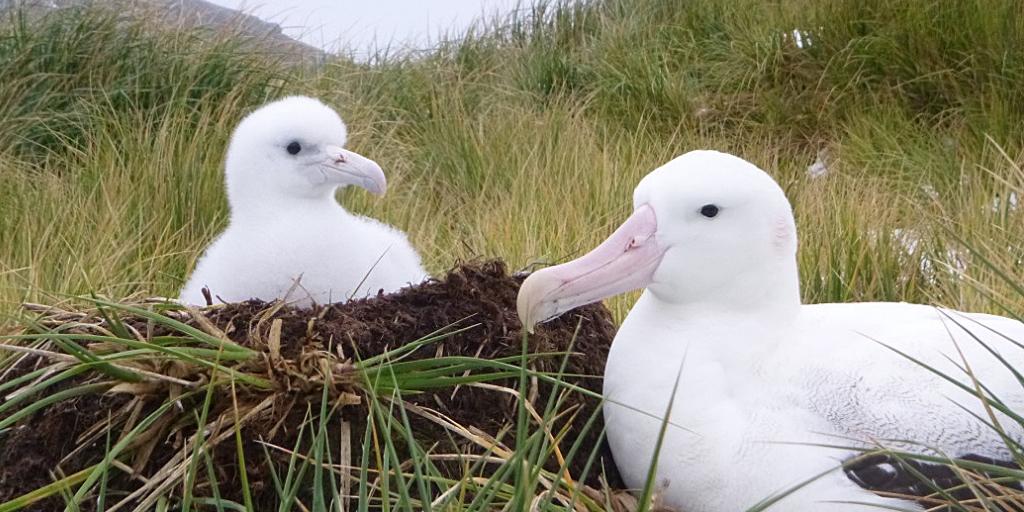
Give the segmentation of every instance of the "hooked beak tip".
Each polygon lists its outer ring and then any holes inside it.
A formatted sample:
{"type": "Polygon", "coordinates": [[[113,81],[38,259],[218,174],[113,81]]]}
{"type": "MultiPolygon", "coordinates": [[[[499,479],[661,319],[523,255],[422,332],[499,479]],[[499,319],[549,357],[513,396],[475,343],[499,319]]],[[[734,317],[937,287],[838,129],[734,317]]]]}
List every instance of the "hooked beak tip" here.
{"type": "Polygon", "coordinates": [[[520,316],[522,327],[528,334],[535,334],[536,326],[538,322],[534,319],[532,314],[529,312],[524,313],[520,313],[520,316]]]}
{"type": "Polygon", "coordinates": [[[345,184],[355,185],[365,189],[372,194],[382,197],[387,191],[387,180],[380,166],[375,162],[357,153],[334,146],[327,147],[330,155],[329,166],[337,172],[345,184]]]}
{"type": "Polygon", "coordinates": [[[537,324],[545,319],[538,317],[539,311],[550,289],[546,269],[542,269],[529,275],[523,282],[517,296],[517,312],[523,327],[528,333],[533,334],[537,324]]]}
{"type": "Polygon", "coordinates": [[[367,190],[372,194],[378,196],[385,196],[387,189],[387,184],[385,179],[379,182],[373,182],[371,179],[371,185],[367,186],[367,190]]]}

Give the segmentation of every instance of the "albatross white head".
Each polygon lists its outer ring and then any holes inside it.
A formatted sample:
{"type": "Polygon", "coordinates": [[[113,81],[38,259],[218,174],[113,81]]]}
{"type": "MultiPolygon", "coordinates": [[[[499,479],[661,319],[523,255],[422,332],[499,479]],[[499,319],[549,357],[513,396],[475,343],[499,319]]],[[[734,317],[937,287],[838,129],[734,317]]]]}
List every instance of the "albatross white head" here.
{"type": "Polygon", "coordinates": [[[296,96],[272,102],[251,113],[240,122],[232,136],[227,155],[225,171],[229,201],[233,214],[243,210],[270,211],[292,208],[310,201],[329,201],[334,205],[333,194],[338,187],[356,185],[378,195],[385,194],[386,180],[380,167],[373,161],[343,148],[347,138],[346,126],[336,112],[316,99],[296,96]]]}
{"type": "Polygon", "coordinates": [[[767,173],[741,158],[713,151],[693,151],[678,157],[647,175],[634,190],[634,213],[602,244],[577,260],[537,271],[525,280],[518,295],[518,314],[527,329],[575,307],[643,287],[658,301],[669,304],[747,311],[758,308],[795,310],[800,305],[796,264],[796,232],[791,207],[780,187],[767,173]]]}

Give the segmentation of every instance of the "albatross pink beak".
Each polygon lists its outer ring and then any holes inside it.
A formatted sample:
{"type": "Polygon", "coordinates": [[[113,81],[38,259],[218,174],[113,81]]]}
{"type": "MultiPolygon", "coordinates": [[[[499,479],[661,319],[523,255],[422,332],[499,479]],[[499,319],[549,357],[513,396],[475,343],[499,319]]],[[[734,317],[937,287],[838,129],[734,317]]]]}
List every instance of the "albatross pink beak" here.
{"type": "Polygon", "coordinates": [[[524,327],[531,332],[535,325],[576,307],[629,291],[647,287],[665,252],[656,240],[657,220],[653,209],[645,204],[638,208],[609,238],[592,251],[578,259],[559,265],[540,270],[530,275],[522,284],[517,299],[518,314],[524,327]]]}
{"type": "Polygon", "coordinates": [[[386,178],[380,166],[375,162],[357,153],[335,146],[327,146],[325,150],[329,160],[324,164],[327,168],[334,172],[339,183],[359,186],[376,195],[383,195],[387,187],[386,178]]]}

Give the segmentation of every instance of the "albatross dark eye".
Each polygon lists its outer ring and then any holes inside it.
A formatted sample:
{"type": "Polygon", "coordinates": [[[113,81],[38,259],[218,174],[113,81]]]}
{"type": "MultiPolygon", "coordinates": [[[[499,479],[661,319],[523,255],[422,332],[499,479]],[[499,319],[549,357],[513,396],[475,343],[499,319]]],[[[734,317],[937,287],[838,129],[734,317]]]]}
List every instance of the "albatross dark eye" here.
{"type": "Polygon", "coordinates": [[[287,145],[286,149],[289,154],[294,155],[298,154],[302,148],[299,142],[293,141],[287,145]]]}
{"type": "Polygon", "coordinates": [[[700,209],[700,213],[704,216],[708,218],[713,218],[719,213],[719,209],[716,205],[712,204],[707,204],[700,209]]]}

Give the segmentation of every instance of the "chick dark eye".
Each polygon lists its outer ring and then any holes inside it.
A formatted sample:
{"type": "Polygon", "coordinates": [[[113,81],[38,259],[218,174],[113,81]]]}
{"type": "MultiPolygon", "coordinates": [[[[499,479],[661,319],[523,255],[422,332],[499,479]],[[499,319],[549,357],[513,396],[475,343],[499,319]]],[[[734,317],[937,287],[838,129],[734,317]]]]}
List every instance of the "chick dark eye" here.
{"type": "Polygon", "coordinates": [[[294,155],[298,154],[302,148],[299,142],[293,141],[287,145],[286,149],[289,154],[294,155]]]}
{"type": "Polygon", "coordinates": [[[708,218],[712,218],[716,216],[719,212],[719,208],[713,204],[708,204],[703,206],[700,210],[700,214],[708,218]]]}

